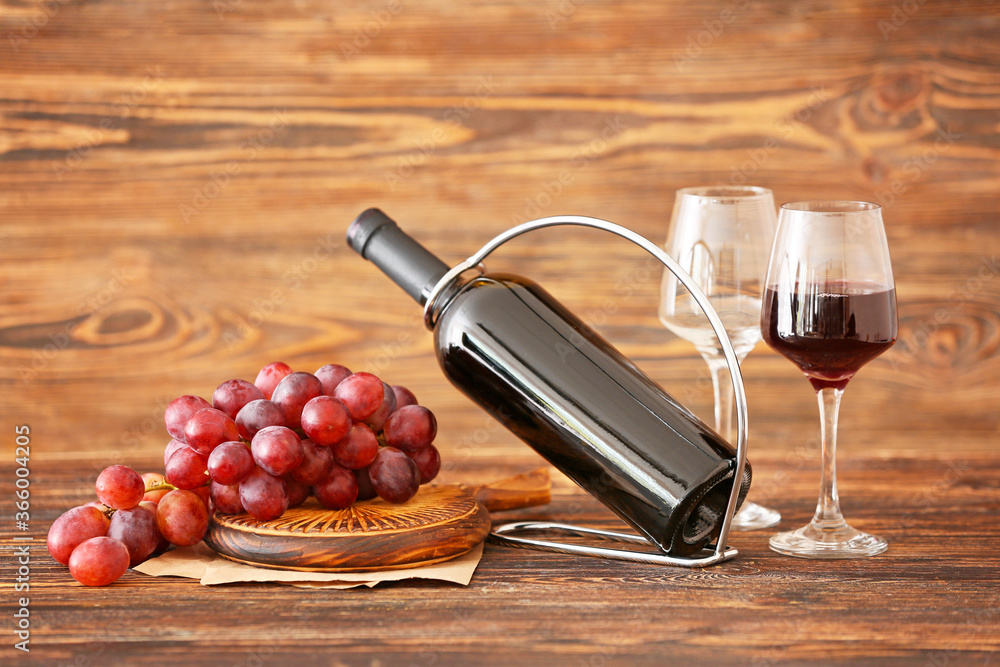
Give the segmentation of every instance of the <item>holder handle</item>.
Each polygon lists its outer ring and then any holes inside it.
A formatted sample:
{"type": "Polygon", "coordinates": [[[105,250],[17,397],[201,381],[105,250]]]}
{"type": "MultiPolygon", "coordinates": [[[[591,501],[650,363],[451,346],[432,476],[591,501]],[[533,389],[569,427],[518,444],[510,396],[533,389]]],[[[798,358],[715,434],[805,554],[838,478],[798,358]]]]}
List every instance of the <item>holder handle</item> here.
{"type": "Polygon", "coordinates": [[[645,542],[644,538],[623,533],[584,528],[563,524],[535,522],[518,522],[497,526],[490,535],[496,541],[510,546],[642,562],[678,565],[688,567],[703,567],[730,559],[738,553],[736,549],[726,547],[736,509],[747,456],[747,413],[746,396],[737,356],[722,321],[704,293],[691,276],[664,250],[641,235],[616,223],[594,217],[565,215],[547,217],[523,223],[500,234],[483,246],[479,251],[448,271],[431,290],[427,297],[424,310],[425,325],[433,330],[439,311],[436,302],[446,287],[466,271],[476,268],[482,269],[482,261],[498,248],[514,238],[531,231],[553,226],[583,226],[607,231],[632,242],[652,255],[671,271],[692,295],[708,319],[722,347],[732,381],[737,415],[737,466],[733,476],[734,480],[721,530],[714,551],[704,550],[694,557],[680,557],[552,542],[516,537],[507,534],[531,530],[556,530],[578,535],[591,535],[613,540],[637,543],[645,542]]]}

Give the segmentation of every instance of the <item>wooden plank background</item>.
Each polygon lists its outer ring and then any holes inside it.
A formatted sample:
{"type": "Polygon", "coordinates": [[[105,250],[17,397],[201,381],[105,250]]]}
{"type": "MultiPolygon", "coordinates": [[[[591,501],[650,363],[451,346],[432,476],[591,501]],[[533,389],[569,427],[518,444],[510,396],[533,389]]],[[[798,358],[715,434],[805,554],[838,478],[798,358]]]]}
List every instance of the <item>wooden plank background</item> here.
{"type": "MultiPolygon", "coordinates": [[[[662,242],[676,189],[691,185],[744,182],[773,188],[776,201],[846,197],[882,202],[899,294],[900,338],[890,353],[866,366],[846,392],[840,427],[844,468],[862,474],[868,463],[890,477],[913,462],[930,488],[956,459],[995,469],[1000,426],[1000,5],[994,2],[732,0],[720,2],[548,0],[529,2],[166,0],[160,2],[0,0],[0,349],[4,467],[13,456],[12,424],[31,424],[35,465],[73,465],[53,477],[83,490],[109,462],[154,461],[167,440],[161,421],[164,404],[183,392],[205,395],[230,376],[253,378],[259,366],[279,358],[304,371],[335,361],[408,385],[439,415],[445,481],[538,460],[443,380],[416,305],[343,242],[346,227],[361,210],[378,205],[447,262],[454,263],[512,224],[543,215],[574,213],[606,217],[662,242]]],[[[707,370],[690,345],[667,334],[654,315],[660,272],[631,247],[587,231],[549,230],[509,246],[489,266],[523,273],[540,281],[691,407],[708,418],[712,396],[707,370]]],[[[760,345],[744,363],[756,466],[755,496],[809,511],[816,482],[818,416],[810,387],[791,364],[760,345]]],[[[878,505],[855,483],[844,502],[878,505]]],[[[986,477],[987,506],[996,509],[997,476],[986,477]]]]}

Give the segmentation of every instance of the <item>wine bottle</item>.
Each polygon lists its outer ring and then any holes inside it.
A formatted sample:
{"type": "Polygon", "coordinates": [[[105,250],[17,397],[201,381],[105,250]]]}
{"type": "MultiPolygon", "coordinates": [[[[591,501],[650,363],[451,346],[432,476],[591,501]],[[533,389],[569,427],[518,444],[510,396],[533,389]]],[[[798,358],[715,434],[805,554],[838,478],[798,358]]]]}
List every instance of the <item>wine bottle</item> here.
{"type": "MultiPolygon", "coordinates": [[[[435,344],[440,367],[453,384],[527,444],[667,554],[686,557],[709,545],[720,533],[737,463],[735,449],[638,369],[634,364],[537,284],[525,278],[507,273],[488,273],[465,281],[457,280],[436,296],[435,344]]],[[[353,222],[346,235],[351,248],[375,264],[422,306],[449,267],[407,235],[379,209],[368,209],[353,222]]],[[[749,488],[751,475],[749,463],[741,480],[740,504],[749,488]]]]}

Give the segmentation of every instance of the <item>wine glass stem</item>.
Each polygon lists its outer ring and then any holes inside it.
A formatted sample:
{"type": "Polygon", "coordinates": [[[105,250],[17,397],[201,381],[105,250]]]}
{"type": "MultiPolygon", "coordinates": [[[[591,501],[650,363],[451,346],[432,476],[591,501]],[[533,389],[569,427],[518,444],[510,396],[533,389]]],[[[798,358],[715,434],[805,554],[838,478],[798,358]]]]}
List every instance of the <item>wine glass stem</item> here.
{"type": "Polygon", "coordinates": [[[836,478],[836,450],[839,410],[843,390],[827,387],[817,392],[821,421],[822,461],[821,488],[813,523],[825,529],[833,529],[846,524],[840,509],[836,478]]]}
{"type": "MultiPolygon", "coordinates": [[[[729,365],[724,357],[720,357],[704,355],[705,361],[708,365],[708,369],[712,376],[712,389],[715,394],[715,431],[729,442],[733,442],[734,435],[733,430],[733,384],[729,376],[729,365]]],[[[742,364],[748,353],[736,351],[736,361],[742,364]]]]}
{"type": "Polygon", "coordinates": [[[733,440],[732,426],[733,400],[732,386],[728,376],[728,365],[725,358],[711,357],[705,356],[705,360],[709,368],[713,384],[714,398],[714,425],[716,432],[729,442],[733,440]],[[723,378],[723,372],[727,373],[723,378]]]}

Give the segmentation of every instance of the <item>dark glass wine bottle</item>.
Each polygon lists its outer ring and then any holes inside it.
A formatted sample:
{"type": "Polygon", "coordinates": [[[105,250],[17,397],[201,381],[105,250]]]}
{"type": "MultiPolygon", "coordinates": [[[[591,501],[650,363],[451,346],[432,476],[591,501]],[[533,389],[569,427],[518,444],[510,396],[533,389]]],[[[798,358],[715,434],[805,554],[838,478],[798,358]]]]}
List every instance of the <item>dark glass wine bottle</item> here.
{"type": "MultiPolygon", "coordinates": [[[[610,344],[535,283],[523,277],[500,273],[482,275],[453,285],[439,294],[434,332],[439,363],[451,382],[541,455],[669,555],[689,556],[713,542],[718,536],[733,483],[736,450],[650,379],[610,344]]],[[[348,230],[348,244],[422,304],[449,268],[411,238],[377,208],[362,212],[348,230]]],[[[751,473],[749,463],[741,480],[740,503],[749,488],[751,473]]]]}

